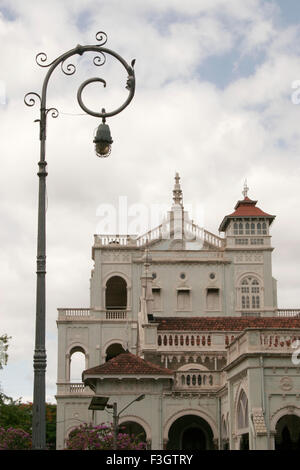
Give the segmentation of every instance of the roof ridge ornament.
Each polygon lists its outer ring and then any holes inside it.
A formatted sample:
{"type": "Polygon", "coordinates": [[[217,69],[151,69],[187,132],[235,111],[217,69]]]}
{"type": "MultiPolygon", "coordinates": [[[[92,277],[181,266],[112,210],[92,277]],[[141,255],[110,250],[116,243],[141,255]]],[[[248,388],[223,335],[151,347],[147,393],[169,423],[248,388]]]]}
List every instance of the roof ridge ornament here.
{"type": "Polygon", "coordinates": [[[244,188],[242,192],[242,193],[244,197],[245,200],[248,196],[249,187],[247,185],[247,180],[246,178],[244,184],[244,188]]]}
{"type": "Polygon", "coordinates": [[[180,177],[178,172],[176,172],[175,175],[175,182],[173,192],[173,198],[174,204],[177,204],[182,205],[183,201],[183,197],[182,190],[180,184],[180,177]]]}

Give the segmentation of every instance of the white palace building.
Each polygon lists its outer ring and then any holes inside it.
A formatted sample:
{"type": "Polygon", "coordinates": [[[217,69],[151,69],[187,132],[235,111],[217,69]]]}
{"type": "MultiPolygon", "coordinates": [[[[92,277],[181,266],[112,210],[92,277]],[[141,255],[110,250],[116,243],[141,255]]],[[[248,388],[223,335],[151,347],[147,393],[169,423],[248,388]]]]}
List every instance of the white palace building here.
{"type": "Polygon", "coordinates": [[[117,410],[124,410],[119,417],[119,424],[131,433],[142,434],[150,450],[214,449],[249,450],[300,449],[300,361],[297,356],[300,346],[300,310],[278,310],[276,281],[272,276],[272,248],[270,230],[275,217],[257,207],[257,201],[249,199],[247,186],[243,192],[244,199],[237,201],[234,212],[224,217],[219,227],[224,237],[215,235],[196,225],[184,210],[180,178],[176,173],[172,207],[165,221],[160,226],[141,236],[119,235],[95,235],[92,250],[93,266],[90,282],[90,308],[58,308],[57,449],[63,449],[69,432],[83,422],[99,424],[113,420],[106,410],[92,411],[89,407],[93,397],[109,397],[109,404],[117,403],[117,410]],[[85,358],[81,381],[72,380],[72,356],[79,353],[85,358]],[[143,393],[144,400],[133,401],[143,393]]]}

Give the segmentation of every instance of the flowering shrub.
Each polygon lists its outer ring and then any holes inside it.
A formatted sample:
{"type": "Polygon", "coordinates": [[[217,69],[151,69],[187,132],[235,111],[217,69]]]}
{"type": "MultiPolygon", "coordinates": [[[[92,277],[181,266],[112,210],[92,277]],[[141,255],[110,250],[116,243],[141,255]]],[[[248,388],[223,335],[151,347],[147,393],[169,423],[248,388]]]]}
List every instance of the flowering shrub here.
{"type": "MultiPolygon", "coordinates": [[[[69,437],[66,441],[66,450],[113,450],[113,429],[111,424],[102,423],[101,425],[94,426],[91,424],[84,424],[74,429],[70,432],[69,437]]],[[[146,443],[141,441],[137,436],[119,432],[117,435],[117,450],[146,450],[146,443]]]]}
{"type": "Polygon", "coordinates": [[[6,429],[0,426],[0,450],[27,450],[31,449],[31,438],[30,434],[25,431],[21,429],[13,428],[11,427],[6,429]]]}

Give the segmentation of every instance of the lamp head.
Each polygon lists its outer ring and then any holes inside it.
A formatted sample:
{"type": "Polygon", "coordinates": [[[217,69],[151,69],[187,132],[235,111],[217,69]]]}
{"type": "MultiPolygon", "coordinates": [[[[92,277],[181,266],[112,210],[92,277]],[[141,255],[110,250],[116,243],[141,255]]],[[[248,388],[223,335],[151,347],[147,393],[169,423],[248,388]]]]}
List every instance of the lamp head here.
{"type": "Polygon", "coordinates": [[[100,157],[104,158],[109,156],[111,152],[111,145],[113,142],[111,135],[109,126],[103,122],[98,126],[96,133],[93,143],[95,143],[95,151],[97,156],[100,157]]]}

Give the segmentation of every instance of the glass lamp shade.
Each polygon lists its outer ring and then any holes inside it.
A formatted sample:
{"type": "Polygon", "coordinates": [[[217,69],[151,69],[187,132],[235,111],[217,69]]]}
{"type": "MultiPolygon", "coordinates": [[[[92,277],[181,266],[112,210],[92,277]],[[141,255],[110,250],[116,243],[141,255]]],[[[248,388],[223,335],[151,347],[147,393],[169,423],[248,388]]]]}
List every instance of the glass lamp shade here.
{"type": "Polygon", "coordinates": [[[106,142],[97,142],[95,145],[95,151],[97,156],[102,157],[107,157],[110,155],[111,151],[111,144],[110,144],[106,142]]]}
{"type": "Polygon", "coordinates": [[[106,157],[110,155],[111,151],[111,145],[113,141],[111,137],[110,129],[108,125],[104,123],[102,123],[98,126],[95,137],[93,142],[95,143],[95,151],[98,157],[106,157]]]}

